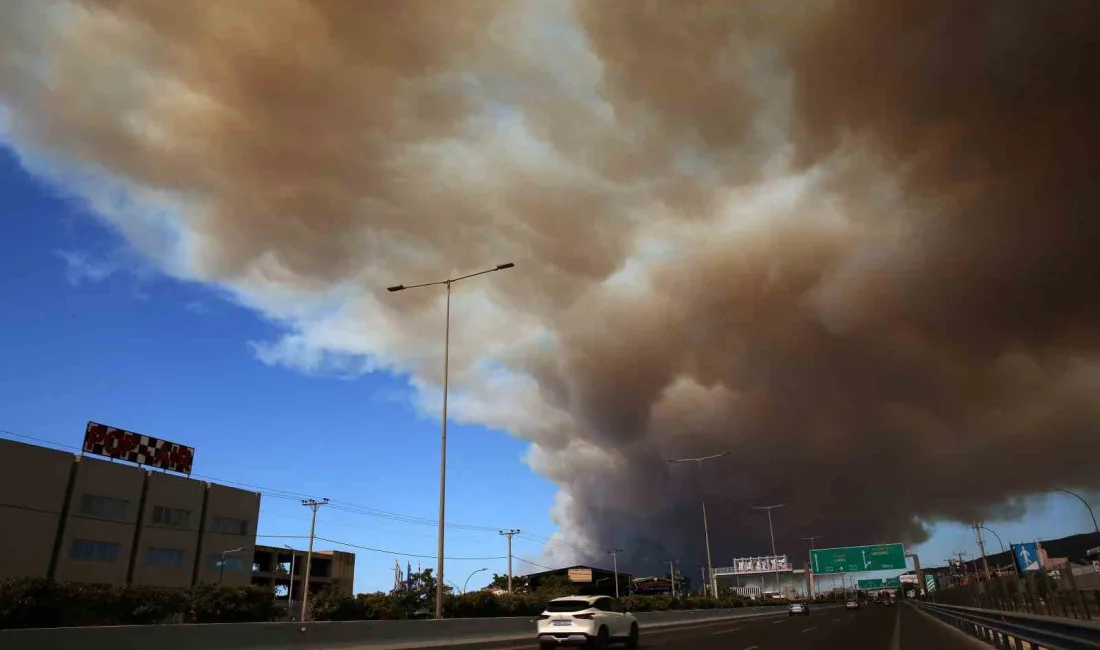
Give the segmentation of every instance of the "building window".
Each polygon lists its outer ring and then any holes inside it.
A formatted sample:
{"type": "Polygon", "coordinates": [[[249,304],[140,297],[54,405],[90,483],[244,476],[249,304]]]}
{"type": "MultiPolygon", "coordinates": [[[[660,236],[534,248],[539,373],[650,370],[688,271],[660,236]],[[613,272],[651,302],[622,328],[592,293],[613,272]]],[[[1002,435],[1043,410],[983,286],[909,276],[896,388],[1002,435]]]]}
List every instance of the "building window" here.
{"type": "Polygon", "coordinates": [[[174,508],[162,506],[154,506],[152,519],[154,524],[159,525],[177,528],[189,528],[190,524],[191,510],[174,508]]]}
{"type": "Polygon", "coordinates": [[[119,548],[119,543],[76,539],[73,542],[70,553],[70,557],[75,560],[99,562],[114,563],[117,559],[119,548]]]}
{"type": "MultiPolygon", "coordinates": [[[[244,569],[244,560],[239,556],[227,554],[224,558],[224,571],[240,571],[244,569]]],[[[219,571],[221,568],[223,557],[220,553],[210,556],[209,567],[219,571]]]]}
{"type": "Polygon", "coordinates": [[[118,521],[126,521],[130,501],[91,494],[83,494],[81,501],[81,514],[94,517],[118,521]]]}
{"type": "Polygon", "coordinates": [[[238,535],[248,535],[248,521],[237,518],[214,516],[212,523],[212,532],[216,533],[238,535]]]}
{"type": "Polygon", "coordinates": [[[181,549],[169,549],[153,547],[148,547],[146,553],[146,564],[153,566],[180,567],[184,567],[184,551],[181,549]]]}

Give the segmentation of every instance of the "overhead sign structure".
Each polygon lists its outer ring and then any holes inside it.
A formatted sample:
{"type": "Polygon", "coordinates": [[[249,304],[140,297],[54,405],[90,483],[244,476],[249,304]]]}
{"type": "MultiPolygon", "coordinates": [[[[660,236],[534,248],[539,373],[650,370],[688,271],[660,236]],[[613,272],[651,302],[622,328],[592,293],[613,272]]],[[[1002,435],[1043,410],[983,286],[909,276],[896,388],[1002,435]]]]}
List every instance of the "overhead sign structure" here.
{"type": "Polygon", "coordinates": [[[765,556],[742,558],[735,558],[732,564],[724,574],[740,574],[771,573],[777,571],[793,571],[793,566],[785,554],[775,556],[765,556]]]}
{"type": "Polygon", "coordinates": [[[94,422],[88,421],[82,448],[82,452],[131,462],[144,466],[149,466],[190,475],[191,474],[195,448],[94,422]]]}
{"type": "Polygon", "coordinates": [[[861,579],[857,581],[857,588],[861,590],[870,590],[888,588],[900,588],[902,583],[899,578],[889,578],[885,579],[861,579]]]}
{"type": "Polygon", "coordinates": [[[1017,568],[1022,572],[1039,571],[1041,566],[1040,561],[1040,557],[1037,543],[1033,542],[1032,543],[1016,544],[1011,545],[1013,555],[1015,559],[1017,568]]]}
{"type": "Polygon", "coordinates": [[[572,568],[568,570],[568,578],[571,582],[578,583],[592,583],[592,570],[589,568],[572,568]]]}
{"type": "Polygon", "coordinates": [[[899,543],[890,544],[810,550],[812,572],[819,575],[885,570],[906,569],[906,563],[904,545],[899,543]]]}

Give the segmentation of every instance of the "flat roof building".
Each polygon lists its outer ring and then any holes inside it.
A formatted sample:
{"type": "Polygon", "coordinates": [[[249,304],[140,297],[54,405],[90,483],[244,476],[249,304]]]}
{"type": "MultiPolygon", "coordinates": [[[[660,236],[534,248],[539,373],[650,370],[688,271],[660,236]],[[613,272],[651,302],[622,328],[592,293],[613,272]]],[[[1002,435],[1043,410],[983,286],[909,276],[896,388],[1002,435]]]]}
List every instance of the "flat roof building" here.
{"type": "Polygon", "coordinates": [[[113,461],[84,456],[0,438],[0,579],[19,577],[49,577],[60,581],[188,587],[201,582],[220,582],[241,586],[252,584],[251,572],[261,494],[113,461]]]}

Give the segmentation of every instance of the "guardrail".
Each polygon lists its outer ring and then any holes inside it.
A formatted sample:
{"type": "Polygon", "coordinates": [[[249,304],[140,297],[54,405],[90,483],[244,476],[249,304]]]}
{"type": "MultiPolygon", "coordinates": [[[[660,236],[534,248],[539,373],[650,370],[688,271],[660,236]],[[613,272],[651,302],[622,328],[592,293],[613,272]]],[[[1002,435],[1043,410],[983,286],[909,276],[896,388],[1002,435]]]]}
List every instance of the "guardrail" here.
{"type": "Polygon", "coordinates": [[[1014,650],[1024,650],[1024,641],[1034,650],[1100,650],[1100,625],[1079,620],[956,606],[921,603],[916,606],[928,614],[996,647],[1014,650]]]}
{"type": "MultiPolygon", "coordinates": [[[[0,630],[0,647],[4,650],[149,650],[253,650],[354,648],[402,644],[412,647],[429,647],[442,640],[454,643],[494,643],[514,639],[534,639],[536,616],[424,620],[395,620],[297,623],[289,622],[156,625],[0,630]]],[[[772,615],[785,612],[786,606],[763,606],[748,608],[651,612],[635,613],[642,630],[746,617],[772,615]]]]}

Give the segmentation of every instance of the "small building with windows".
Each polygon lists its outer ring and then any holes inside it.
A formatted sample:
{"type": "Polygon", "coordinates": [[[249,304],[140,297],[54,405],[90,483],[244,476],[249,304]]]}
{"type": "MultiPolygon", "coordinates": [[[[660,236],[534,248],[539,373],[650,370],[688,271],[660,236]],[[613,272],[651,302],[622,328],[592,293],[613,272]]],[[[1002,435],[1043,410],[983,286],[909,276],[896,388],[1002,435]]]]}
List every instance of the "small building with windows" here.
{"type": "Polygon", "coordinates": [[[261,494],[129,464],[61,451],[0,438],[0,529],[19,533],[0,535],[0,578],[46,577],[62,581],[108,584],[135,584],[185,588],[206,581],[238,585],[251,585],[252,562],[261,494]]]}

